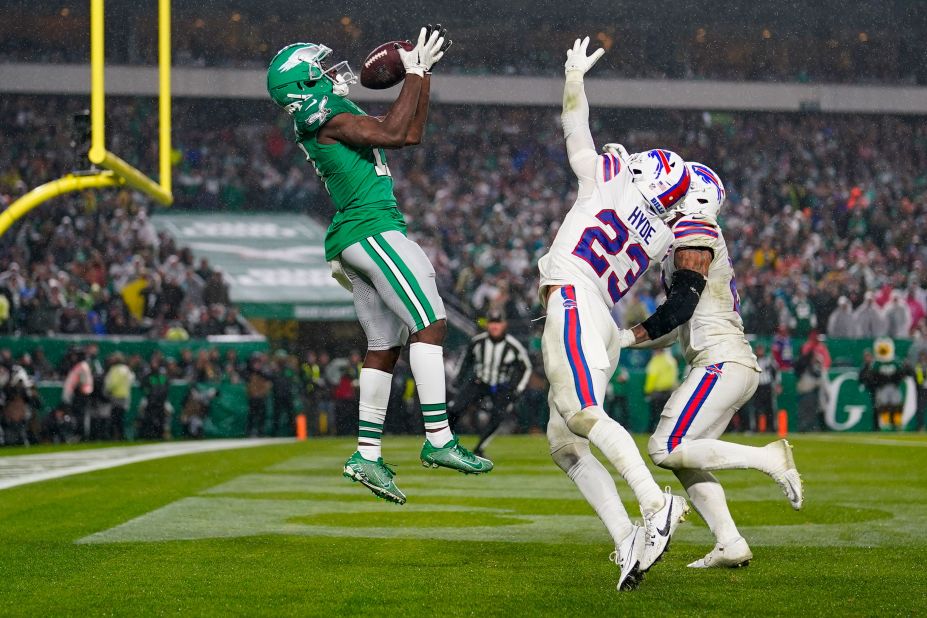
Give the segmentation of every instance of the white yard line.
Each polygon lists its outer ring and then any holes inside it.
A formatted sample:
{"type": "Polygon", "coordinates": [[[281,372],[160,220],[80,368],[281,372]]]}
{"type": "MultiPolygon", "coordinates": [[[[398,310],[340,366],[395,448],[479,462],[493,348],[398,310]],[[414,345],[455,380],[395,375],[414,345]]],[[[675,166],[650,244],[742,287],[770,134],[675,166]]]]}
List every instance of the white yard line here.
{"type": "Polygon", "coordinates": [[[26,484],[167,457],[224,450],[256,447],[291,442],[290,438],[269,439],[222,439],[192,442],[183,442],[94,449],[0,457],[0,490],[26,484]]]}
{"type": "Polygon", "coordinates": [[[859,437],[859,438],[847,436],[846,434],[834,435],[810,435],[796,434],[794,437],[798,440],[810,440],[824,442],[862,444],[883,446],[883,445],[927,448],[927,439],[921,440],[899,440],[888,438],[880,438],[876,437],[868,438],[859,437]]]}

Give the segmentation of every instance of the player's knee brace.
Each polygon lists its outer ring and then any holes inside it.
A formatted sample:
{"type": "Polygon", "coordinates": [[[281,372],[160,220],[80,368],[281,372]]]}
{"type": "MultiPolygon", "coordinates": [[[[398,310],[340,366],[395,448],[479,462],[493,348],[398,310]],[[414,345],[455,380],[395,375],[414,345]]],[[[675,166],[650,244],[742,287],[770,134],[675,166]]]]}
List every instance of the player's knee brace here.
{"type": "Polygon", "coordinates": [[[583,437],[587,437],[595,424],[601,420],[611,420],[599,406],[591,406],[571,415],[565,419],[568,427],[572,432],[583,437]]]}
{"type": "Polygon", "coordinates": [[[556,465],[568,474],[579,462],[585,455],[591,453],[588,445],[582,442],[576,442],[564,445],[551,452],[551,456],[556,465]]]}

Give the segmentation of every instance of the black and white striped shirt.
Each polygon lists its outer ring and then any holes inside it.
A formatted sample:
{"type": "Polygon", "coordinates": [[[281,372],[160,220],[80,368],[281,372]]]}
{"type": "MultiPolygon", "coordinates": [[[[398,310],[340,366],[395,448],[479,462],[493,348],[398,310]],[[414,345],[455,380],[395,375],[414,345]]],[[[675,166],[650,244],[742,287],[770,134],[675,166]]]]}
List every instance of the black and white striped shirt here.
{"type": "Polygon", "coordinates": [[[490,386],[508,385],[518,392],[524,391],[530,377],[532,365],[526,350],[523,345],[512,336],[508,334],[498,341],[493,341],[485,331],[472,338],[461,363],[457,379],[462,383],[471,380],[478,380],[490,386]]]}
{"type": "Polygon", "coordinates": [[[779,383],[780,379],[779,371],[775,360],[770,354],[757,359],[758,366],[760,367],[761,372],[758,381],[758,386],[768,386],[779,383]]]}

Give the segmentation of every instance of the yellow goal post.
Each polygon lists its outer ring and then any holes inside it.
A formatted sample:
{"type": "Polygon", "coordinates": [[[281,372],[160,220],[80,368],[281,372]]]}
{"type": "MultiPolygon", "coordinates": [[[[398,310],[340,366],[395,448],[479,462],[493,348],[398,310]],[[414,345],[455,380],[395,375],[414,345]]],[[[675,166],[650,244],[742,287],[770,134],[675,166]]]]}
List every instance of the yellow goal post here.
{"type": "Polygon", "coordinates": [[[19,198],[0,214],[0,237],[15,223],[39,205],[53,198],[70,192],[111,187],[127,186],[146,194],[161,204],[170,205],[173,201],[171,174],[171,67],[170,0],[158,0],[159,136],[159,183],[106,149],[105,133],[104,0],[90,0],[91,76],[91,143],[88,155],[90,162],[102,169],[70,174],[39,186],[19,198]]]}

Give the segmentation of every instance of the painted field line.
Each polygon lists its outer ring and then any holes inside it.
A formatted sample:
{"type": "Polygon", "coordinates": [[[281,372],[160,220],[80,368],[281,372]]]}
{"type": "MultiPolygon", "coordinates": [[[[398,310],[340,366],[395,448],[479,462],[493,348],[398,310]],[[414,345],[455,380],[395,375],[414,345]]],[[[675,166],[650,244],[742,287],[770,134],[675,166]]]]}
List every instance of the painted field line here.
{"type": "Polygon", "coordinates": [[[0,457],[0,490],[27,484],[157,459],[189,454],[255,447],[292,442],[291,437],[270,439],[222,439],[193,442],[182,442],[96,449],[0,457]]]}
{"type": "Polygon", "coordinates": [[[818,435],[799,435],[795,436],[797,440],[809,440],[822,442],[864,444],[868,445],[885,446],[893,446],[914,447],[927,448],[927,439],[921,441],[911,440],[902,440],[887,438],[862,438],[838,436],[818,435]]]}

